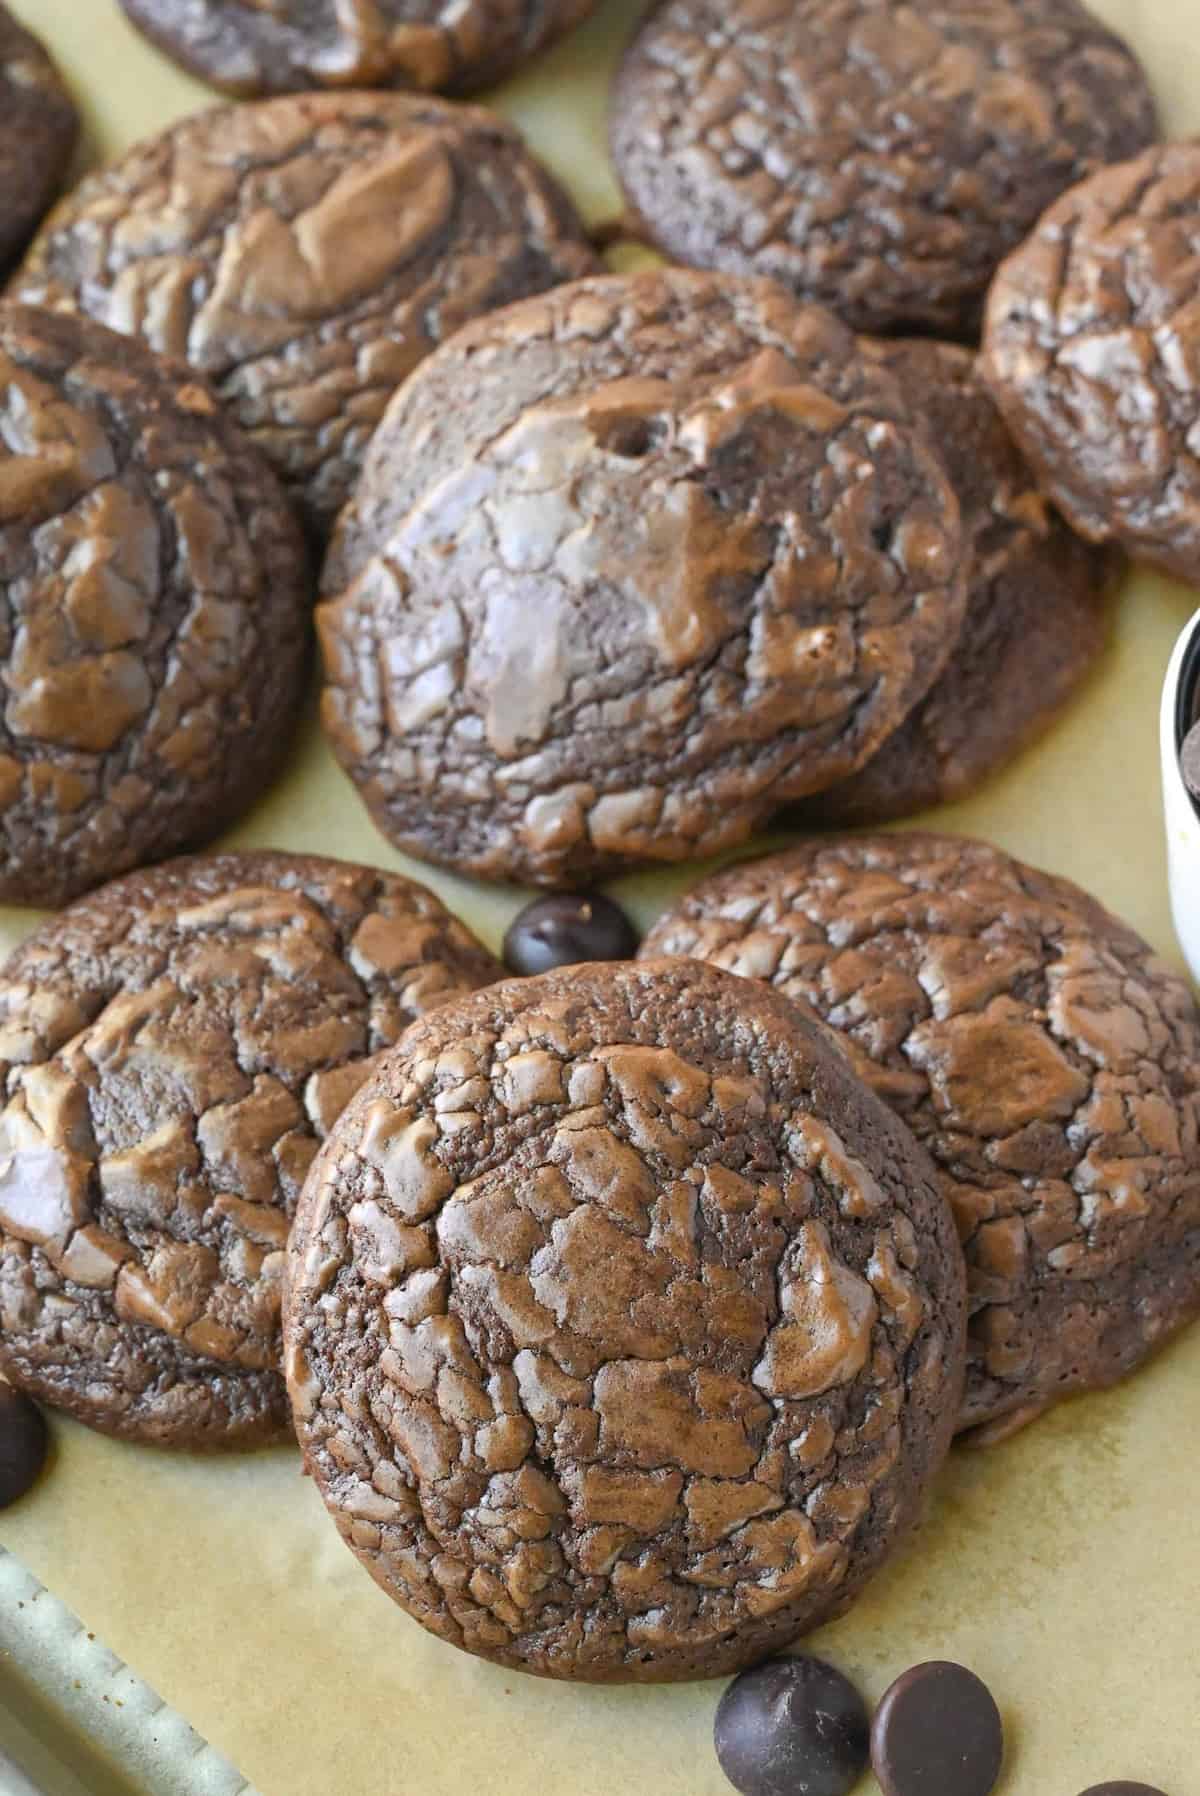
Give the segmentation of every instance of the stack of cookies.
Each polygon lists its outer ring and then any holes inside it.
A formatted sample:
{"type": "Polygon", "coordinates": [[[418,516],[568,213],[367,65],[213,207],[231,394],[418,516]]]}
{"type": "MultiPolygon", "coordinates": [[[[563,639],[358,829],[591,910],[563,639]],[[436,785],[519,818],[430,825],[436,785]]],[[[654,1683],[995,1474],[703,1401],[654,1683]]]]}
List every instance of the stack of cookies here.
{"type": "MultiPolygon", "coordinates": [[[[918,11],[875,0],[663,0],[632,43],[614,86],[613,151],[636,229],[686,266],[607,274],[570,200],[507,124],[445,97],[492,82],[589,10],[583,4],[123,3],[165,50],[235,95],[86,178],[41,225],[0,308],[0,547],[4,558],[1,900],[68,907],[34,933],[0,975],[0,1363],[10,1384],[109,1433],[170,1446],[244,1446],[294,1431],[339,1530],[379,1582],[435,1634],[502,1664],[561,1678],[666,1680],[734,1670],[842,1611],[917,1520],[953,1434],[996,1442],[1067,1394],[1113,1383],[1200,1310],[1200,1015],[1189,989],[1090,896],[987,845],[936,834],[820,836],[700,883],[640,946],[610,904],[556,915],[575,964],[516,980],[423,886],[373,868],[279,852],[189,855],[257,799],[282,763],[303,694],[315,597],[327,738],[391,844],[473,876],[560,888],[735,848],[780,811],[809,826],[891,819],[969,792],[1048,724],[1103,649],[1108,597],[1126,552],[1200,583],[1200,148],[1155,144],[1155,106],[1133,55],[1074,0],[941,0],[918,11]]],[[[0,222],[0,255],[13,262],[60,184],[74,144],[75,110],[45,56],[0,10],[0,83],[41,100],[0,127],[0,166],[29,161],[0,222]]]]}

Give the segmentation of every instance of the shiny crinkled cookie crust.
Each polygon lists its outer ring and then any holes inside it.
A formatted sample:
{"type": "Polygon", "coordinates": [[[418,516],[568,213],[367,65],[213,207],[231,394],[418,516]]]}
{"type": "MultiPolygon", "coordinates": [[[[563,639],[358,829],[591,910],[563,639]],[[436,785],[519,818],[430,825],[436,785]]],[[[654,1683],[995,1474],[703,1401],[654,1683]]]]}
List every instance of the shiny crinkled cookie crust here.
{"type": "Polygon", "coordinates": [[[963,1259],[927,1157],[802,1017],[774,995],[704,967],[669,963],[589,965],[505,984],[451,1005],[412,1029],[343,1114],[308,1176],[289,1247],[284,1323],[289,1389],[306,1463],[346,1540],[381,1585],[430,1631],[469,1651],[539,1675],[595,1681],[666,1680],[729,1672],[843,1609],[915,1518],[949,1440],[962,1385],[963,1259]]]}
{"type": "Polygon", "coordinates": [[[112,883],[44,925],[0,971],[0,1369],[12,1383],[105,1432],[166,1445],[238,1446],[283,1433],[288,1421],[278,1341],[282,1261],[291,1212],[317,1145],[357,1086],[413,1018],[498,976],[502,969],[426,889],[397,876],[322,858],[263,852],[186,859],[112,883]]]}
{"type": "Polygon", "coordinates": [[[1200,1018],[1191,991],[1132,930],[1069,881],[1036,871],[983,842],[917,833],[814,838],[800,848],[733,868],[697,886],[649,932],[641,953],[690,955],[735,973],[765,981],[828,1026],[858,1072],[900,1113],[935,1159],[966,1250],[971,1308],[963,1428],[989,1424],[977,1439],[1000,1438],[1069,1393],[1115,1383],[1200,1310],[1200,1018]]]}
{"type": "Polygon", "coordinates": [[[1111,598],[1125,563],[1118,552],[1081,541],[1048,504],[978,372],[978,357],[961,346],[930,339],[863,340],[863,348],[894,372],[914,406],[923,407],[957,494],[970,547],[966,615],[952,656],[929,692],[859,773],[803,801],[788,821],[816,825],[854,825],[885,820],[966,797],[1050,726],[1098,661],[1107,641],[1111,598]]]}
{"type": "Polygon", "coordinates": [[[56,67],[39,41],[18,23],[6,7],[0,4],[0,278],[6,274],[66,178],[79,134],[79,113],[56,67]]]}
{"type": "Polygon", "coordinates": [[[996,266],[1058,195],[1097,167],[1139,151],[1157,135],[1156,107],[1145,75],[1131,51],[1077,0],[927,0],[917,7],[888,0],[668,0],[651,11],[630,45],[613,86],[609,124],[613,156],[623,187],[648,236],[670,255],[698,266],[773,276],[805,298],[827,304],[857,329],[934,331],[949,336],[976,336],[985,292],[996,266]]]}
{"type": "Polygon", "coordinates": [[[199,77],[239,97],[322,87],[411,88],[461,94],[495,85],[593,11],[595,0],[406,0],[260,0],[120,0],[130,20],[169,55],[199,77]]]}
{"type": "Polygon", "coordinates": [[[355,497],[340,518],[323,574],[324,728],[379,826],[398,847],[482,877],[577,885],[623,867],[698,857],[742,840],[782,804],[855,772],[925,693],[948,658],[965,609],[964,545],[957,504],[932,441],[888,370],[866,359],[832,314],[796,303],[775,284],[671,269],[566,285],[475,322],[427,359],[396,396],[372,444],[355,497]]]}
{"type": "Polygon", "coordinates": [[[1196,310],[1197,268],[1200,264],[1200,142],[1163,144],[1120,166],[1101,170],[1051,207],[1027,240],[1003,263],[989,296],[982,367],[1010,427],[1050,496],[1077,530],[1096,542],[1114,542],[1192,585],[1200,583],[1200,325],[1196,310]]]}
{"type": "Polygon", "coordinates": [[[309,639],[312,579],[301,533],[275,479],[194,371],[83,319],[8,305],[0,309],[0,652],[0,902],[46,906],[62,903],[109,877],[212,838],[258,796],[277,766],[302,695],[309,639]]]}
{"type": "Polygon", "coordinates": [[[190,362],[209,378],[241,427],[272,464],[316,531],[323,533],[351,492],[366,446],[396,387],[438,341],[481,312],[598,268],[571,201],[533,157],[514,128],[487,111],[415,95],[346,93],[299,95],[240,107],[218,107],[184,119],[83,181],[51,216],[15,278],[13,294],[30,302],[83,313],[190,362]]]}

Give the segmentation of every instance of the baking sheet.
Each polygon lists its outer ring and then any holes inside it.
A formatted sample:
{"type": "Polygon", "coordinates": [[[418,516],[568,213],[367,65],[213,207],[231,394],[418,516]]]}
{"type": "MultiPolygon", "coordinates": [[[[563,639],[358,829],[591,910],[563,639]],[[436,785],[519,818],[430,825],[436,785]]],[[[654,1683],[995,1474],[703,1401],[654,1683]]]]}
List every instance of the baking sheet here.
{"type": "MultiPolygon", "coordinates": [[[[710,1748],[714,1685],[636,1691],[560,1687],[488,1667],[431,1639],[389,1602],[344,1549],[289,1449],[215,1461],[133,1449],[56,1420],[54,1467],[33,1496],[0,1516],[0,1541],[269,1796],[608,1796],[617,1788],[663,1796],[728,1796],[710,1748]]],[[[939,1655],[970,1663],[994,1688],[1010,1735],[1007,1796],[1068,1796],[1103,1778],[1141,1779],[1177,1796],[1200,1792],[1196,1617],[1200,1588],[1200,1531],[1195,1527],[1196,1441],[1200,1433],[1200,1331],[1193,1331],[1120,1391],[1067,1404],[1011,1444],[988,1454],[955,1452],[922,1535],[845,1620],[813,1640],[875,1696],[910,1662],[939,1655]]],[[[1181,965],[1168,918],[1156,756],[1157,698],[1172,641],[1197,601],[1179,586],[1139,573],[1121,595],[1113,652],[1061,727],[976,800],[935,813],[937,825],[979,834],[1089,886],[1181,965]]],[[[53,46],[89,110],[87,154],[94,161],[210,98],[135,37],[112,0],[8,0],[53,46]]],[[[610,0],[593,22],[497,97],[595,221],[618,209],[603,145],[607,74],[639,8],[632,0],[610,0]]],[[[417,868],[385,847],[323,748],[310,716],[288,774],[228,842],[320,850],[417,872],[495,946],[519,898],[417,868]]],[[[1125,32],[1147,63],[1171,132],[1200,131],[1200,0],[1103,0],[1096,9],[1125,32]]],[[[614,888],[645,923],[695,874],[635,876],[614,888]]],[[[15,944],[36,918],[0,910],[0,950],[15,944]]]]}

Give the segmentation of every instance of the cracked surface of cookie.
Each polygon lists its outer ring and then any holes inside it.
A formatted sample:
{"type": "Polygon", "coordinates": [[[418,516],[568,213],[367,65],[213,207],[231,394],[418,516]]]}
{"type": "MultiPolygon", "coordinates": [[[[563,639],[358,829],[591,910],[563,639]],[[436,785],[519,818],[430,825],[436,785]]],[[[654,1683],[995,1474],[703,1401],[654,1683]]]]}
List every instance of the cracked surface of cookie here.
{"type": "Polygon", "coordinates": [[[85,319],[5,306],[0,323],[0,902],[57,905],[113,875],[210,838],[257,796],[279,761],[304,685],[311,604],[310,573],[301,534],[274,476],[193,372],[85,319]]]}
{"type": "Polygon", "coordinates": [[[964,547],[957,505],[940,460],[887,370],[867,360],[829,312],[797,304],[773,283],[675,270],[581,281],[475,322],[428,359],[394,399],[330,547],[318,619],[326,671],[323,724],[383,833],[412,852],[484,876],[576,885],[623,866],[693,857],[742,840],[777,807],[857,770],[928,689],[949,654],[965,608],[964,547]]]}
{"type": "Polygon", "coordinates": [[[970,546],[967,613],[953,655],[931,691],[858,774],[802,802],[797,815],[802,823],[857,824],[897,817],[966,796],[1051,725],[1102,653],[1107,636],[1108,601],[1121,568],[1121,556],[1082,542],[1049,507],[980,378],[972,351],[927,339],[864,340],[864,350],[881,358],[901,382],[912,405],[926,413],[957,493],[970,546]]]}
{"type": "Polygon", "coordinates": [[[311,88],[410,88],[462,94],[497,84],[593,11],[596,0],[120,0],[131,21],[169,55],[198,76],[240,98],[311,88]]]}
{"type": "Polygon", "coordinates": [[[1035,870],[984,843],[931,833],[816,839],[794,851],[730,869],[697,887],[648,934],[644,954],[689,954],[772,985],[835,1030],[854,1067],[900,1112],[937,1163],[966,1248],[971,1311],[964,1427],[991,1422],[993,1438],[1016,1427],[1065,1394],[1115,1382],[1200,1309],[1200,1022],[1191,992],[1135,933],[1072,883],[1035,870]]]}
{"type": "Polygon", "coordinates": [[[218,107],[185,119],[82,182],[48,220],[13,283],[16,298],[90,315],[202,370],[317,528],[327,526],[349,494],[367,443],[395,388],[438,341],[474,315],[598,267],[571,203],[510,126],[488,112],[423,97],[352,93],[302,95],[240,107],[218,107]]]}
{"type": "Polygon", "coordinates": [[[982,369],[1018,441],[1053,499],[1076,529],[1097,542],[1113,541],[1193,585],[1200,579],[1200,142],[1164,144],[1118,167],[1104,169],[1061,199],[1001,267],[989,298],[982,369]]]}
{"type": "Polygon", "coordinates": [[[106,1432],[167,1445],[241,1445],[282,1433],[289,1423],[277,1341],[283,1254],[292,1209],[318,1144],[353,1091],[412,1019],[503,971],[426,889],[398,876],[322,858],[266,852],[188,858],[114,882],[44,925],[0,971],[0,1366],[11,1382],[106,1432]]]}
{"type": "Polygon", "coordinates": [[[628,49],[613,90],[610,133],[618,174],[649,235],[672,256],[698,265],[774,276],[804,297],[826,303],[860,330],[923,328],[957,336],[977,331],[982,298],[997,264],[1062,191],[1101,165],[1138,152],[1156,135],[1155,107],[1142,70],[1127,47],[1075,0],[935,0],[919,7],[880,0],[667,0],[653,11],[628,49]]]}
{"type": "Polygon", "coordinates": [[[35,36],[18,23],[6,7],[0,4],[0,276],[5,274],[56,195],[66,177],[80,131],[77,109],[54,63],[35,36]]]}
{"type": "Polygon", "coordinates": [[[949,1439],[963,1371],[964,1268],[928,1158],[804,1019],[775,995],[692,963],[586,965],[496,986],[416,1025],[344,1112],[306,1182],[288,1253],[284,1336],[289,1389],[305,1459],[345,1539],[378,1581],[424,1625],[455,1645],[529,1672],[592,1681],[666,1680],[729,1672],[844,1608],[914,1519],[949,1439]]]}

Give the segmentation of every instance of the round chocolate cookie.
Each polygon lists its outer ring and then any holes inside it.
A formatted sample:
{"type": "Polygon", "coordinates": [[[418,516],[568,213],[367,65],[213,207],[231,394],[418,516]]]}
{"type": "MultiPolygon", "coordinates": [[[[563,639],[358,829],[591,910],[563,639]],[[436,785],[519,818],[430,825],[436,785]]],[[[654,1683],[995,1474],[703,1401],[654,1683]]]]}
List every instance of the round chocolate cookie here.
{"type": "Polygon", "coordinates": [[[676,270],[601,278],[557,289],[470,325],[426,361],[393,400],[331,547],[319,617],[327,680],[323,719],[334,748],[385,834],[411,852],[486,877],[575,886],[623,866],[693,857],[741,841],[779,805],[855,772],[931,686],[951,650],[966,604],[958,508],[937,455],[887,370],[867,360],[830,313],[798,305],[775,284],[676,270]]]}
{"type": "Polygon", "coordinates": [[[1058,201],[999,270],[988,301],[982,369],[1011,428],[1050,496],[1075,528],[1095,542],[1113,541],[1191,584],[1200,584],[1200,314],[1196,301],[1200,253],[1200,141],[1162,145],[1121,166],[1102,170],[1058,201]]]}
{"type": "Polygon", "coordinates": [[[397,876],[330,860],[273,852],[189,858],[112,883],[43,926],[0,971],[0,1068],[6,1101],[0,1115],[0,1368],[13,1383],[103,1431],[163,1444],[217,1446],[249,1443],[284,1431],[288,1418],[278,1341],[282,1265],[290,1215],[318,1142],[379,1056],[417,1015],[500,974],[498,965],[425,889],[397,876]]]}
{"type": "Polygon", "coordinates": [[[905,1129],[789,1004],[712,969],[675,962],[591,964],[494,987],[417,1024],[351,1102],[315,1163],[299,1208],[288,1254],[285,1335],[288,1386],[306,1461],[344,1537],[382,1586],[432,1632],[479,1655],[540,1675],[595,1681],[657,1681],[727,1673],[844,1609],[915,1517],[949,1440],[961,1386],[964,1297],[961,1254],[931,1166],[905,1129]]]}
{"type": "Polygon", "coordinates": [[[78,137],[80,117],[58,71],[40,42],[0,3],[0,276],[4,275],[21,251],[67,175],[78,137]]]}
{"type": "Polygon", "coordinates": [[[628,49],[612,93],[611,138],[618,174],[647,234],[673,257],[702,266],[770,275],[868,331],[917,327],[957,335],[976,331],[983,296],[997,264],[1059,193],[1098,166],[1138,151],[1156,135],[1156,110],[1143,73],[1130,51],[1076,0],[931,0],[918,7],[885,0],[664,0],[651,14],[628,49]]]}
{"type": "Polygon", "coordinates": [[[1048,507],[977,372],[975,355],[957,346],[927,339],[864,343],[898,377],[913,408],[924,408],[956,490],[972,551],[967,612],[954,654],[928,695],[860,772],[804,802],[799,813],[805,823],[849,824],[885,820],[966,796],[1049,727],[1099,657],[1106,641],[1108,600],[1120,566],[1120,557],[1081,542],[1048,507]]]}
{"type": "Polygon", "coordinates": [[[1072,883],[1032,869],[984,843],[928,833],[817,839],[787,853],[730,869],[697,887],[648,934],[643,954],[689,954],[770,983],[832,1028],[854,1067],[901,1113],[938,1164],[966,1249],[971,1298],[967,1393],[960,1426],[999,1422],[1007,1432],[1071,1391],[1106,1385],[1126,1374],[1180,1325],[1200,1313],[1200,1015],[1190,991],[1133,932],[1072,883]]]}
{"type": "Polygon", "coordinates": [[[8,306],[0,310],[0,672],[5,696],[0,718],[0,902],[55,905],[124,870],[209,839],[258,796],[287,747],[288,729],[303,693],[311,603],[310,577],[301,534],[273,475],[193,372],[85,319],[8,306]]]}
{"type": "Polygon", "coordinates": [[[251,106],[219,107],[185,119],[83,182],[49,219],[14,283],[16,297],[91,315],[191,363],[205,373],[317,527],[326,526],[349,494],[366,445],[396,386],[440,339],[477,314],[598,267],[573,206],[511,127],[489,113],[419,96],[353,93],[297,96],[251,106]]]}
{"type": "Polygon", "coordinates": [[[596,0],[338,0],[120,0],[131,21],[169,55],[199,77],[239,97],[323,87],[408,88],[465,94],[497,83],[592,12],[596,0]]]}

